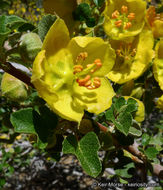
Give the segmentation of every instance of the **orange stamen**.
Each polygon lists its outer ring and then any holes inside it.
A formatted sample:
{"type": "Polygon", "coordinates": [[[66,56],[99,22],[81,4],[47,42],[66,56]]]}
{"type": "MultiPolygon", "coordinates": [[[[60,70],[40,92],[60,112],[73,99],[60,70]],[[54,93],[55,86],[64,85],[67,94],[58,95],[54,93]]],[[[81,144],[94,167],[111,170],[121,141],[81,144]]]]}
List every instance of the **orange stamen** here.
{"type": "Polygon", "coordinates": [[[92,84],[91,80],[90,80],[86,82],[84,86],[87,87],[91,85],[92,84]]]}
{"type": "Polygon", "coordinates": [[[121,27],[122,25],[122,20],[119,20],[115,22],[116,27],[121,27]]]}
{"type": "Polygon", "coordinates": [[[81,65],[75,65],[74,68],[74,72],[73,73],[75,74],[82,71],[83,70],[83,66],[81,65]]]}
{"type": "Polygon", "coordinates": [[[124,14],[122,13],[127,13],[128,11],[128,7],[123,5],[121,8],[121,13],[124,14]]]}
{"type": "Polygon", "coordinates": [[[112,14],[112,18],[114,19],[118,18],[118,17],[120,13],[116,10],[116,12],[115,10],[112,14]]]}
{"type": "Polygon", "coordinates": [[[135,13],[131,13],[128,15],[128,19],[131,21],[135,19],[135,13]]]}
{"type": "Polygon", "coordinates": [[[90,80],[91,76],[90,78],[90,75],[88,75],[83,79],[77,79],[77,81],[79,84],[79,86],[85,86],[86,82],[90,80]]]}
{"type": "Polygon", "coordinates": [[[83,52],[79,53],[79,54],[76,59],[76,62],[78,62],[82,60],[84,61],[88,56],[88,53],[86,52],[83,52]]]}
{"type": "Polygon", "coordinates": [[[131,22],[127,22],[124,28],[125,29],[129,29],[132,25],[132,23],[131,22]]]}

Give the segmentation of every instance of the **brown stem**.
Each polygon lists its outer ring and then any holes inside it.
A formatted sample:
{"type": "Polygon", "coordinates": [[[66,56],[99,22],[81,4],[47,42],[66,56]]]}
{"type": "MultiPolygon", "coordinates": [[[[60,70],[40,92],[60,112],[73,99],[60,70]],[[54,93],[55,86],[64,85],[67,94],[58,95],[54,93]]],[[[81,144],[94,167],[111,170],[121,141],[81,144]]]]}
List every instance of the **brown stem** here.
{"type": "MultiPolygon", "coordinates": [[[[142,153],[140,152],[138,148],[138,144],[135,142],[134,144],[127,147],[124,147],[125,149],[133,155],[137,157],[139,160],[139,162],[137,162],[134,158],[133,162],[135,160],[138,164],[141,160],[145,166],[147,163],[146,156],[142,153]]],[[[162,179],[163,177],[163,166],[162,166],[158,164],[152,164],[153,168],[153,174],[157,176],[162,179]]],[[[108,128],[101,124],[97,122],[98,127],[99,125],[100,130],[104,132],[108,132],[108,128]]]]}
{"type": "Polygon", "coordinates": [[[25,83],[29,86],[32,86],[30,87],[34,88],[34,86],[31,82],[30,76],[27,75],[27,74],[20,70],[14,67],[11,63],[7,62],[3,63],[0,63],[0,69],[1,69],[15,77],[25,83]]]}

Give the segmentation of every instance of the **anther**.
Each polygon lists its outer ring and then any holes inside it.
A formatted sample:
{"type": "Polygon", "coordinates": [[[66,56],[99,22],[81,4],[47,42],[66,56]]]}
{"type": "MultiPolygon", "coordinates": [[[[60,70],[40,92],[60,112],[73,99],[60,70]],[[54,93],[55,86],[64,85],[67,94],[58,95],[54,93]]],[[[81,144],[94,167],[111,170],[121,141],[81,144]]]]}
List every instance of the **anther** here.
{"type": "Polygon", "coordinates": [[[79,84],[79,86],[85,86],[86,82],[90,80],[91,76],[90,78],[90,75],[88,75],[83,79],[77,79],[77,81],[79,84]]]}
{"type": "Polygon", "coordinates": [[[115,22],[116,27],[121,27],[122,25],[122,20],[119,20],[115,22]]]}
{"type": "Polygon", "coordinates": [[[114,11],[112,14],[112,18],[114,19],[118,18],[118,17],[120,13],[119,14],[118,10],[114,11]]]}
{"type": "Polygon", "coordinates": [[[82,71],[83,70],[83,66],[81,65],[75,65],[74,68],[74,72],[73,73],[75,74],[82,71]]]}
{"type": "Polygon", "coordinates": [[[131,22],[127,22],[125,25],[124,29],[129,29],[132,25],[132,23],[131,22]]]}
{"type": "Polygon", "coordinates": [[[84,61],[88,56],[88,53],[86,52],[83,52],[79,53],[79,54],[76,59],[76,62],[78,62],[82,60],[84,61]]]}
{"type": "Polygon", "coordinates": [[[122,13],[127,13],[128,11],[128,7],[123,5],[121,8],[121,13],[124,14],[122,13]]]}
{"type": "Polygon", "coordinates": [[[131,13],[127,16],[130,21],[134,20],[135,17],[135,13],[131,13]]]}
{"type": "Polygon", "coordinates": [[[85,84],[84,86],[87,87],[91,85],[92,84],[91,80],[88,80],[85,84]]]}
{"type": "Polygon", "coordinates": [[[95,63],[98,68],[102,66],[101,60],[100,59],[96,59],[94,62],[94,65],[95,63]]]}

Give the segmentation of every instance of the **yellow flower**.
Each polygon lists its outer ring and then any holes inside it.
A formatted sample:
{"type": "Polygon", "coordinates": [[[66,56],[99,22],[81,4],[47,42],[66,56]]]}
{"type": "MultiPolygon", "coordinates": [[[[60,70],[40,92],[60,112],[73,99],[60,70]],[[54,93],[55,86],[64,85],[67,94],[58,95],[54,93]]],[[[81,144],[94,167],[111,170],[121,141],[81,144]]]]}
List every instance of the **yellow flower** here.
{"type": "Polygon", "coordinates": [[[153,67],[154,76],[156,80],[159,84],[160,87],[163,91],[163,37],[157,44],[155,50],[155,58],[154,62],[153,67]]]}
{"type": "Polygon", "coordinates": [[[150,26],[152,31],[155,38],[163,37],[163,13],[157,14],[156,13],[155,8],[154,6],[150,6],[148,10],[147,9],[147,13],[146,15],[147,21],[149,25],[150,26]]]}
{"type": "Polygon", "coordinates": [[[65,22],[69,29],[70,30],[71,30],[73,26],[74,28],[75,21],[73,19],[72,13],[75,9],[77,6],[77,1],[75,0],[44,0],[43,3],[43,8],[44,6],[45,13],[56,14],[65,21],[65,22]]]}
{"type": "Polygon", "coordinates": [[[143,102],[137,99],[130,96],[124,96],[124,97],[126,100],[130,98],[132,98],[137,101],[138,105],[138,109],[136,113],[135,114],[134,119],[138,122],[142,122],[144,120],[145,116],[145,110],[143,102]]]}
{"type": "Polygon", "coordinates": [[[140,34],[135,37],[131,43],[122,41],[111,40],[111,44],[113,49],[115,49],[117,55],[115,64],[112,70],[111,70],[107,76],[108,78],[117,83],[121,84],[131,80],[134,79],[138,78],[148,67],[149,63],[152,59],[153,55],[153,49],[152,51],[154,41],[153,36],[151,31],[146,29],[143,29],[143,30],[140,34]]]}
{"type": "Polygon", "coordinates": [[[39,94],[48,104],[51,109],[63,118],[79,122],[83,116],[84,110],[98,114],[110,107],[112,97],[114,96],[114,92],[110,83],[104,76],[110,71],[113,66],[115,58],[115,53],[108,43],[97,37],[75,37],[70,40],[68,30],[63,20],[57,19],[48,32],[43,43],[42,51],[37,56],[34,62],[33,67],[32,81],[39,94]]]}
{"type": "Polygon", "coordinates": [[[104,24],[104,29],[107,35],[108,35],[112,38],[117,40],[121,40],[127,37],[129,37],[134,36],[138,34],[142,31],[145,21],[144,17],[145,19],[146,2],[142,0],[106,0],[106,6],[104,12],[105,21],[104,24]]]}

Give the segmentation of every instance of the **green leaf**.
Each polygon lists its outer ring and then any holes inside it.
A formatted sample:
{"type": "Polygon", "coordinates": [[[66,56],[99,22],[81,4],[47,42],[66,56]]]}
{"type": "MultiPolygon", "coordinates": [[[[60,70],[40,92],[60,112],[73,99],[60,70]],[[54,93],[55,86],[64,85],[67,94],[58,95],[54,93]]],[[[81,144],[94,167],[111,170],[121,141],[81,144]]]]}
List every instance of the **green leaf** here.
{"type": "Polygon", "coordinates": [[[111,121],[115,121],[114,112],[114,107],[112,105],[111,108],[108,110],[107,110],[105,114],[106,120],[111,121]]]}
{"type": "Polygon", "coordinates": [[[148,147],[144,152],[145,154],[148,158],[149,159],[151,160],[156,158],[156,155],[159,153],[156,148],[152,147],[148,147]]]}
{"type": "Polygon", "coordinates": [[[133,135],[134,136],[138,137],[142,135],[142,131],[140,126],[139,123],[137,123],[134,119],[133,121],[133,125],[131,126],[129,130],[129,134],[133,135]]]}
{"type": "Polygon", "coordinates": [[[31,108],[22,109],[11,114],[10,120],[13,126],[14,126],[15,132],[21,133],[25,133],[34,134],[38,136],[38,146],[41,148],[45,148],[48,143],[49,143],[49,138],[51,142],[51,138],[50,137],[54,135],[54,130],[57,124],[58,120],[57,121],[57,116],[52,112],[45,106],[39,108],[39,112],[37,112],[31,108]]]}
{"type": "Polygon", "coordinates": [[[52,25],[55,21],[57,17],[53,15],[48,14],[48,15],[43,16],[41,20],[38,25],[38,35],[39,35],[41,40],[43,41],[48,31],[52,25]]]}
{"type": "Polygon", "coordinates": [[[4,178],[1,178],[0,181],[0,187],[3,187],[4,186],[6,182],[4,178]]]}
{"type": "Polygon", "coordinates": [[[120,113],[118,117],[117,118],[117,119],[114,123],[119,131],[120,131],[127,136],[129,132],[129,130],[132,124],[132,116],[131,114],[127,112],[122,112],[124,113],[120,113]]]}
{"type": "Polygon", "coordinates": [[[102,132],[99,134],[99,138],[101,146],[104,150],[109,150],[113,148],[114,146],[113,145],[113,141],[112,137],[110,133],[106,133],[102,132]]]}
{"type": "Polygon", "coordinates": [[[0,31],[0,46],[2,46],[4,41],[9,33],[13,31],[13,30],[18,28],[25,23],[27,22],[23,19],[17,16],[13,15],[8,16],[4,15],[0,15],[0,26],[1,24],[0,31]]]}
{"type": "Polygon", "coordinates": [[[117,111],[119,111],[121,107],[125,105],[126,104],[126,100],[122,97],[121,97],[119,98],[115,101],[115,102],[114,106],[117,111]]]}
{"type": "Polygon", "coordinates": [[[91,18],[91,10],[90,5],[89,5],[86,3],[81,3],[81,5],[80,3],[74,12],[73,11],[73,16],[75,20],[82,21],[86,21],[90,16],[91,18]]]}
{"type": "Polygon", "coordinates": [[[118,176],[126,178],[131,178],[132,176],[132,175],[128,173],[128,170],[131,168],[135,168],[134,164],[132,163],[130,163],[126,165],[125,164],[124,169],[119,169],[115,170],[115,172],[118,176]]]}
{"type": "Polygon", "coordinates": [[[10,29],[9,30],[6,26],[6,16],[4,15],[0,15],[0,27],[1,25],[0,30],[0,46],[2,46],[4,41],[9,33],[11,32],[10,29]]]}
{"type": "Polygon", "coordinates": [[[23,24],[27,22],[28,21],[26,21],[23,19],[15,15],[10,15],[5,17],[8,19],[6,19],[6,23],[7,27],[8,27],[12,30],[16,29],[23,25],[23,24]]]}
{"type": "Polygon", "coordinates": [[[33,118],[33,109],[31,108],[25,108],[27,109],[22,109],[11,114],[11,116],[10,120],[13,126],[14,126],[15,132],[22,133],[37,134],[35,130],[33,118]]]}
{"type": "Polygon", "coordinates": [[[101,171],[102,170],[102,166],[97,154],[98,149],[99,151],[100,145],[98,139],[95,133],[93,132],[89,132],[78,142],[75,136],[72,135],[67,137],[63,142],[63,153],[67,154],[70,153],[75,154],[80,162],[83,168],[86,172],[89,175],[93,177],[97,177],[101,171]]]}
{"type": "Polygon", "coordinates": [[[142,136],[142,145],[144,146],[148,145],[150,140],[150,136],[148,134],[144,133],[142,136]]]}

